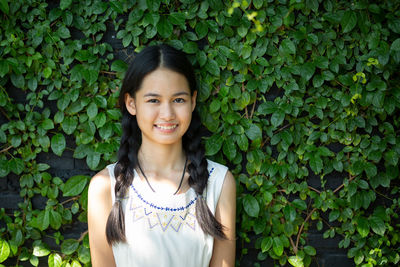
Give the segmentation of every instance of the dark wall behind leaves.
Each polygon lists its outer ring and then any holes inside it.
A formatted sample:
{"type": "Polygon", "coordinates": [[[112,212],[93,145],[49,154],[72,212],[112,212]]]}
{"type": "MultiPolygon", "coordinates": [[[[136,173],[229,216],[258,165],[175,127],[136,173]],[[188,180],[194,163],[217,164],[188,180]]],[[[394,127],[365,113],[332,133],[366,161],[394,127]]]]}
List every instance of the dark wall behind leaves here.
{"type": "Polygon", "coordinates": [[[400,84],[399,73],[400,51],[400,1],[258,0],[237,2],[213,0],[134,0],[130,1],[64,0],[58,1],[0,0],[0,171],[2,191],[20,195],[14,203],[4,202],[0,214],[0,264],[11,265],[89,266],[90,258],[86,225],[87,187],[92,174],[114,161],[121,131],[120,114],[117,105],[118,88],[129,61],[143,46],[162,41],[186,52],[198,70],[199,87],[199,111],[210,134],[204,141],[208,157],[230,166],[238,182],[238,263],[249,262],[247,251],[257,249],[248,266],[264,266],[268,264],[303,266],[321,264],[321,247],[310,239],[315,233],[335,242],[351,261],[360,266],[394,266],[400,262],[399,175],[400,138],[399,134],[400,84]],[[79,234],[71,234],[71,229],[80,229],[79,234]]]}

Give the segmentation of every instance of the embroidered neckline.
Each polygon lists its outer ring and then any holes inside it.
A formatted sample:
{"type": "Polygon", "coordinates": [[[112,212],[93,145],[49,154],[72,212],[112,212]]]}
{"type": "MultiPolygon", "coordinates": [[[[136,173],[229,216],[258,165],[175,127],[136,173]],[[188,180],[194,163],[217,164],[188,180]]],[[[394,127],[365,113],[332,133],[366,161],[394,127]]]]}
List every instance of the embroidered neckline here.
{"type": "MultiPolygon", "coordinates": [[[[183,206],[175,208],[159,206],[153,203],[146,200],[138,191],[133,185],[132,183],[130,186],[138,198],[149,207],[163,211],[183,211],[187,209],[195,203],[198,197],[196,196],[194,199],[190,200],[186,206],[183,206]]],[[[212,167],[209,172],[209,176],[211,176],[211,175],[215,169],[216,168],[212,167]]],[[[191,188],[186,192],[182,194],[184,194],[184,195],[188,193],[191,188]]],[[[176,196],[180,196],[181,194],[180,195],[176,195],[176,196]]]]}
{"type": "Polygon", "coordinates": [[[182,211],[189,208],[190,206],[194,204],[198,197],[197,196],[189,202],[186,206],[183,206],[176,208],[165,207],[159,206],[150,202],[143,198],[143,196],[137,191],[135,187],[131,184],[131,187],[132,189],[135,193],[138,198],[144,203],[152,208],[153,208],[164,211],[182,211]]]}

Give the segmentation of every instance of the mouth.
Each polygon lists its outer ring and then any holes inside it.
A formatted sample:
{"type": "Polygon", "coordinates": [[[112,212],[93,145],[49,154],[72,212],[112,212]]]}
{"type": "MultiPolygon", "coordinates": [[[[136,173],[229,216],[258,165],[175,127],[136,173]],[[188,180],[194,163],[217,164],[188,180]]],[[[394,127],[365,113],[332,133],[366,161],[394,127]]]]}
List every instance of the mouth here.
{"type": "Polygon", "coordinates": [[[159,129],[165,131],[169,131],[173,130],[178,127],[178,124],[169,124],[165,125],[167,124],[161,125],[155,124],[154,126],[159,129]]]}

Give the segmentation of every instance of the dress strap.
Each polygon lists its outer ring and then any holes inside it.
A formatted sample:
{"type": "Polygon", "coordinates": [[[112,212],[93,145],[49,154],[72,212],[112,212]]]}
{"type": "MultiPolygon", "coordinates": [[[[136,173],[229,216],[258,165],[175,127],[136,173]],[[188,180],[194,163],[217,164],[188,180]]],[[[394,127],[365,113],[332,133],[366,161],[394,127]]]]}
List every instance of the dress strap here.
{"type": "Polygon", "coordinates": [[[109,173],[110,180],[111,184],[111,188],[110,188],[112,200],[112,204],[114,204],[115,200],[115,186],[116,180],[114,174],[114,170],[116,163],[112,164],[108,164],[106,168],[108,169],[109,173]]]}
{"type": "Polygon", "coordinates": [[[208,165],[209,177],[208,182],[205,193],[206,200],[209,207],[212,213],[215,214],[215,210],[222,190],[222,188],[226,174],[228,170],[229,169],[225,166],[221,164],[208,160],[208,165]]]}

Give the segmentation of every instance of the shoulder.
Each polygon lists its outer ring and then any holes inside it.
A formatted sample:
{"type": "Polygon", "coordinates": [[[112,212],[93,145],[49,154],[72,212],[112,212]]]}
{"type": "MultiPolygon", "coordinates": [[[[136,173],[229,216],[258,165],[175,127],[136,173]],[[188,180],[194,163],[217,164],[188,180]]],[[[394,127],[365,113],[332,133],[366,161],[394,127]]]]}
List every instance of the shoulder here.
{"type": "Polygon", "coordinates": [[[223,191],[237,192],[236,191],[236,182],[234,177],[232,173],[228,170],[226,173],[223,185],[223,191]]]}
{"type": "Polygon", "coordinates": [[[111,190],[111,185],[110,174],[108,168],[105,168],[92,177],[90,181],[88,195],[89,193],[89,198],[98,197],[106,197],[110,194],[111,190]]]}

